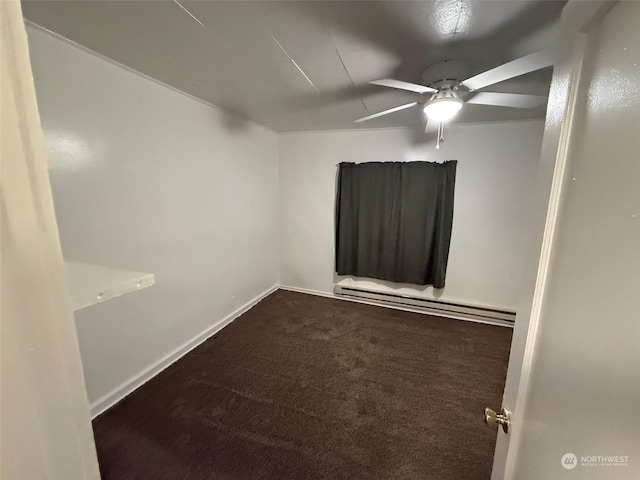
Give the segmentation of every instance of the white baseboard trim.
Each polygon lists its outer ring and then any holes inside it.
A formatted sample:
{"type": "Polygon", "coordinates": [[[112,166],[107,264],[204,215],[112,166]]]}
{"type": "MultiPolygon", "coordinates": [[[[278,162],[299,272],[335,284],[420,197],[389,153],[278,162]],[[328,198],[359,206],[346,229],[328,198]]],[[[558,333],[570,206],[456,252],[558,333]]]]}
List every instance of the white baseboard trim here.
{"type": "Polygon", "coordinates": [[[391,305],[381,302],[342,297],[333,293],[283,285],[274,285],[243,305],[227,316],[209,327],[204,331],[177,348],[141,372],[137,374],[94,402],[90,406],[91,418],[95,418],[141,386],[152,378],[224,328],[234,320],[247,311],[267,296],[279,289],[325,297],[345,301],[370,305],[410,312],[444,317],[458,320],[502,326],[513,327],[512,325],[488,320],[479,320],[434,312],[427,312],[421,309],[391,305]]]}
{"type": "Polygon", "coordinates": [[[513,328],[513,323],[496,320],[486,319],[480,319],[470,318],[453,314],[434,311],[427,311],[423,309],[407,307],[403,307],[389,304],[384,302],[377,302],[373,300],[364,300],[353,298],[347,298],[333,293],[283,285],[278,286],[283,290],[287,290],[296,292],[326,297],[340,300],[376,306],[415,313],[437,316],[458,320],[491,325],[513,328]]]}
{"type": "Polygon", "coordinates": [[[225,327],[238,317],[247,311],[263,299],[278,289],[280,285],[274,285],[243,305],[221,320],[212,325],[208,328],[145,369],[94,402],[90,406],[90,411],[92,419],[96,417],[118,402],[165,369],[225,327]]]}

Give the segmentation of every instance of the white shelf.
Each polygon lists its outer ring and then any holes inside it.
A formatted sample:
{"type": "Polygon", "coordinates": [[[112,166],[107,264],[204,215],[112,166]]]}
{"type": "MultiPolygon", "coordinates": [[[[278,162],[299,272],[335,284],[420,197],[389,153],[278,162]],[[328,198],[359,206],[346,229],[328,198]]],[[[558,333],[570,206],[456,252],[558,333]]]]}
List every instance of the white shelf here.
{"type": "Polygon", "coordinates": [[[155,276],[150,273],[118,269],[104,266],[72,262],[66,262],[66,273],[69,286],[72,305],[74,311],[114,298],[149,287],[155,284],[155,276]]]}

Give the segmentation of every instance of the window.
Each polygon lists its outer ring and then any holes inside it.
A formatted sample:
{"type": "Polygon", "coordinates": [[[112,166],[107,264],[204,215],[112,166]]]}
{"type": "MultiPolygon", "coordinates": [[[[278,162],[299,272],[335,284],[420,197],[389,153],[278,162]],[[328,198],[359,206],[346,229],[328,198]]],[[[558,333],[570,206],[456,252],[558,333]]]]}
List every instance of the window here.
{"type": "Polygon", "coordinates": [[[451,235],[453,215],[456,161],[448,161],[442,164],[426,162],[399,162],[341,163],[339,169],[336,204],[336,272],[341,275],[350,275],[424,285],[432,285],[436,288],[444,288],[451,235]]]}

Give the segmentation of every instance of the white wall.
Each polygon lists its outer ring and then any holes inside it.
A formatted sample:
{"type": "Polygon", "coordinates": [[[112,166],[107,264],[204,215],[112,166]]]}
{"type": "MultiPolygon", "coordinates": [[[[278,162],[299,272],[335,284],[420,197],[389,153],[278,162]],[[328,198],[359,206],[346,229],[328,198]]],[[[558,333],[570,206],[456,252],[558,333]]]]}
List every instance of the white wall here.
{"type": "MultiPolygon", "coordinates": [[[[278,283],[278,268],[281,284],[330,293],[334,285],[333,226],[336,166],[340,161],[459,160],[453,233],[446,288],[434,294],[445,299],[516,309],[521,280],[520,257],[524,243],[523,235],[544,126],[541,121],[450,127],[442,151],[414,140],[424,138],[404,129],[290,134],[281,135],[231,115],[136,74],[30,26],[28,30],[39,107],[49,155],[50,171],[63,251],[68,259],[155,273],[157,286],[79,311],[76,320],[89,397],[94,404],[117,395],[122,387],[166,356],[278,283]]],[[[399,290],[433,297],[432,289],[406,285],[399,290]]],[[[380,289],[400,288],[388,282],[358,281],[380,289]]]]}
{"type": "Polygon", "coordinates": [[[507,123],[452,126],[445,130],[446,140],[441,149],[436,151],[433,143],[424,143],[423,136],[405,129],[300,133],[280,135],[279,181],[280,185],[281,284],[324,292],[331,292],[335,281],[344,281],[342,277],[334,277],[334,210],[337,164],[341,162],[392,161],[431,161],[458,160],[453,231],[445,289],[434,292],[431,287],[419,288],[415,286],[360,279],[354,283],[374,289],[399,291],[431,298],[435,297],[516,310],[523,281],[521,263],[526,241],[525,235],[543,133],[543,121],[528,121],[507,123]]]}
{"type": "Polygon", "coordinates": [[[76,320],[89,397],[93,403],[277,283],[278,262],[277,193],[278,135],[262,127],[242,120],[133,73],[31,27],[28,31],[39,107],[48,150],[52,184],[63,252],[69,259],[155,273],[156,286],[79,311],[76,320]]]}

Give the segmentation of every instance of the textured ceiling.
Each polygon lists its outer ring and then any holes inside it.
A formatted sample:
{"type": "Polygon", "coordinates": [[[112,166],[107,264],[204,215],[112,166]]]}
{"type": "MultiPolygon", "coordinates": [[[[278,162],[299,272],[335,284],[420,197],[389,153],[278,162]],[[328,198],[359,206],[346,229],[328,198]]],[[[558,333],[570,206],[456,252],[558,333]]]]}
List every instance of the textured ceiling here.
{"type": "MultiPolygon", "coordinates": [[[[452,59],[465,61],[470,76],[551,44],[554,24],[565,1],[430,0],[426,1],[284,1],[155,1],[23,1],[24,16],[30,21],[146,75],[280,132],[291,131],[412,126],[419,127],[426,122],[418,107],[359,124],[353,124],[354,119],[415,100],[417,94],[368,85],[367,81],[387,77],[419,83],[424,69],[439,61],[452,59]]],[[[457,123],[496,121],[543,117],[544,108],[532,110],[492,107],[467,104],[457,118],[457,123]]],[[[551,72],[547,69],[488,87],[486,91],[544,94],[548,89],[551,72]]]]}

